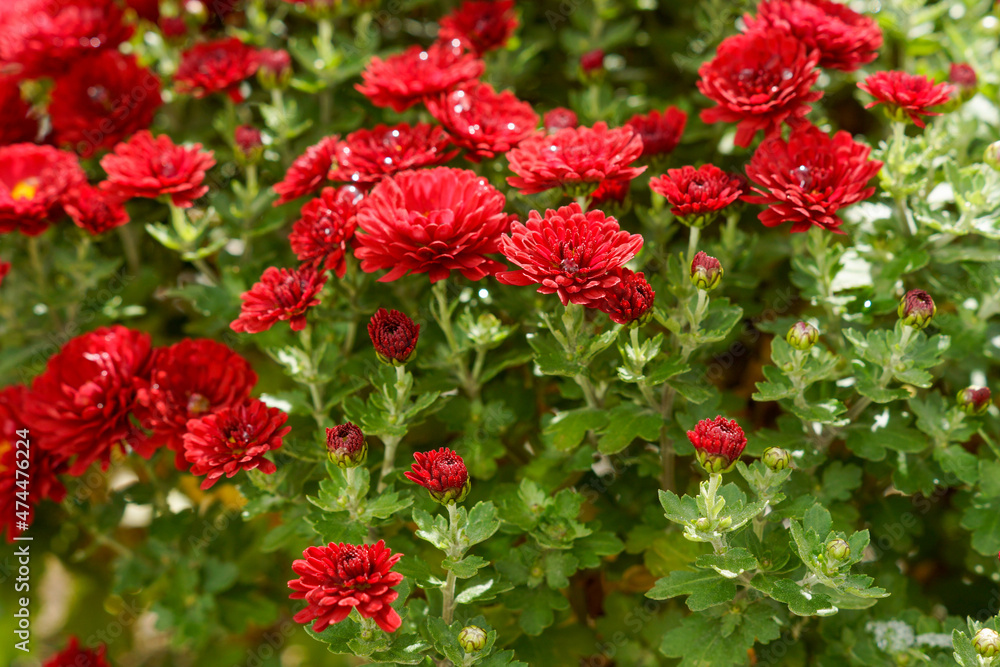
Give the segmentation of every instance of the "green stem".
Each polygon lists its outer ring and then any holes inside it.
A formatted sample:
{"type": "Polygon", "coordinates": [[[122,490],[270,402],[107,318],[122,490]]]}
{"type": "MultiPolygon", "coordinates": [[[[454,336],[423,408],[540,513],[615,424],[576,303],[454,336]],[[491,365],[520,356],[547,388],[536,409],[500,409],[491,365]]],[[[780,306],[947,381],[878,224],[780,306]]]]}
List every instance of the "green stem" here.
{"type": "Polygon", "coordinates": [[[451,319],[451,309],[448,300],[446,281],[442,280],[434,284],[433,289],[436,307],[432,304],[432,314],[445,335],[451,354],[451,358],[454,364],[456,374],[464,390],[469,397],[474,399],[479,396],[480,389],[476,376],[470,373],[465,353],[460,347],[454,332],[454,328],[451,319]]]}
{"type": "MultiPolygon", "coordinates": [[[[385,448],[377,490],[380,494],[388,485],[387,479],[393,470],[395,456],[402,437],[396,436],[383,436],[385,448]]],[[[395,384],[396,396],[395,402],[390,407],[390,418],[399,419],[404,413],[408,398],[405,365],[395,366],[397,380],[395,384]]]]}
{"type": "Polygon", "coordinates": [[[323,127],[328,126],[332,118],[333,96],[333,90],[328,79],[328,73],[333,63],[334,55],[332,47],[333,37],[333,24],[329,18],[323,17],[318,20],[317,51],[323,67],[319,77],[324,80],[324,86],[319,95],[320,117],[320,122],[323,127]]]}
{"type": "Polygon", "coordinates": [[[697,251],[697,247],[699,242],[701,229],[698,227],[690,227],[689,234],[689,241],[687,254],[687,258],[688,270],[692,262],[697,251]]]}
{"type": "Polygon", "coordinates": [[[322,430],[325,426],[325,404],[323,396],[323,386],[315,380],[317,374],[320,361],[317,357],[317,353],[313,345],[313,325],[309,324],[302,332],[303,349],[310,361],[309,376],[306,383],[309,389],[312,403],[311,409],[313,417],[318,427],[322,430]]]}
{"type": "MultiPolygon", "coordinates": [[[[455,608],[455,593],[457,578],[453,570],[449,570],[443,590],[443,596],[442,617],[446,624],[450,625],[453,621],[455,608]]],[[[449,513],[449,531],[451,539],[448,556],[453,559],[461,556],[458,523],[458,511],[456,502],[446,505],[449,513]]]]}

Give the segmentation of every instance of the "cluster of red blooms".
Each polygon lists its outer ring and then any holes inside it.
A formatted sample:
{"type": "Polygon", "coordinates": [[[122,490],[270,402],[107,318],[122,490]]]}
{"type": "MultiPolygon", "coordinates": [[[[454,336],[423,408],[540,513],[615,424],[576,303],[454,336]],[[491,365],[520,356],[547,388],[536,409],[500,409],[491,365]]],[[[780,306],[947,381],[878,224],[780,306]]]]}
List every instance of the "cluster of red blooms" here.
{"type": "MultiPolygon", "coordinates": [[[[249,397],[258,377],[246,360],[221,343],[210,340],[185,340],[167,347],[153,348],[149,335],[117,325],[84,334],[67,342],[33,381],[30,387],[14,386],[0,390],[0,489],[11,490],[15,483],[14,467],[6,459],[12,458],[17,429],[29,428],[33,449],[29,504],[33,507],[41,498],[60,500],[65,493],[57,478],[59,474],[81,475],[96,461],[106,470],[115,451],[132,450],[147,459],[162,446],[175,452],[177,467],[205,477],[204,489],[224,475],[231,477],[241,469],[274,472],[274,465],[263,454],[280,446],[288,428],[283,426],[288,416],[249,397]]],[[[13,502],[14,492],[3,494],[3,503],[13,502]]],[[[5,510],[2,516],[5,524],[14,512],[5,510]]],[[[8,538],[15,536],[13,526],[7,526],[8,538]]]]}

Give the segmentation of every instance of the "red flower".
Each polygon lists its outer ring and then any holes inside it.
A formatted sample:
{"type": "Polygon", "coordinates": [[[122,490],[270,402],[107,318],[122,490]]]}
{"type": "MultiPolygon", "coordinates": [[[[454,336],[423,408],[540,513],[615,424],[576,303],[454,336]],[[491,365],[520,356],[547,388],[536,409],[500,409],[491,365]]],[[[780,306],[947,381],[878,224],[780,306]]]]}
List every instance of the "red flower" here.
{"type": "Polygon", "coordinates": [[[869,159],[870,148],[854,142],[847,132],[838,132],[832,138],[812,125],[794,130],[786,143],[779,135],[767,140],[758,147],[746,169],[757,195],[743,196],[746,201],[770,206],[758,216],[763,224],[770,227],[792,221],[792,232],[804,232],[814,225],[838,233],[842,220],[835,214],[839,209],[866,199],[874,193],[875,188],[866,186],[870,179],[877,174],[883,163],[869,159]]]}
{"type": "Polygon", "coordinates": [[[238,158],[247,162],[254,162],[258,160],[263,150],[263,142],[261,130],[252,125],[240,125],[235,128],[233,138],[235,146],[235,152],[238,158]]]}
{"type": "Polygon", "coordinates": [[[514,11],[514,0],[465,0],[460,7],[440,20],[439,41],[454,44],[454,40],[459,40],[460,44],[479,56],[489,51],[501,48],[505,45],[520,23],[514,11]]]}
{"type": "Polygon", "coordinates": [[[356,85],[356,89],[368,98],[376,107],[390,107],[397,112],[402,112],[427,97],[438,94],[478,78],[484,71],[484,62],[473,55],[451,45],[437,43],[425,50],[420,46],[414,46],[385,60],[374,56],[362,74],[363,84],[356,85]]]}
{"type": "Polygon", "coordinates": [[[451,136],[454,142],[468,151],[466,158],[476,162],[483,158],[492,158],[508,151],[533,133],[538,125],[539,119],[528,103],[517,99],[510,91],[496,92],[488,83],[474,82],[453,91],[426,100],[427,107],[434,118],[440,122],[451,136]]]}
{"type": "Polygon", "coordinates": [[[51,119],[54,141],[88,158],[98,149],[112,146],[136,131],[148,128],[156,111],[162,104],[159,79],[150,69],[139,66],[134,56],[121,54],[117,51],[103,51],[93,57],[78,61],[71,65],[65,74],[56,79],[48,111],[51,119]]]}
{"type": "Polygon", "coordinates": [[[298,270],[270,267],[262,275],[260,282],[254,284],[250,290],[241,295],[243,302],[240,317],[230,324],[233,331],[245,333],[258,333],[268,330],[279,321],[289,321],[292,331],[300,331],[305,328],[308,309],[321,303],[318,297],[324,286],[327,279],[326,275],[307,267],[298,270]]]}
{"type": "Polygon", "coordinates": [[[427,489],[434,500],[443,504],[454,504],[465,499],[471,489],[471,484],[467,468],[461,456],[449,449],[443,447],[438,450],[432,450],[425,453],[418,452],[414,453],[415,461],[412,465],[411,470],[404,473],[409,480],[427,489]]]}
{"type": "Polygon", "coordinates": [[[292,429],[283,426],[287,419],[287,414],[276,408],[269,408],[259,400],[251,399],[246,402],[224,408],[202,417],[189,420],[183,438],[184,456],[192,465],[190,471],[195,476],[205,476],[201,489],[209,489],[225,475],[229,479],[241,470],[259,469],[266,474],[273,474],[276,470],[275,464],[263,455],[268,452],[282,447],[282,438],[292,429]]]}
{"type": "Polygon", "coordinates": [[[539,293],[548,294],[557,293],[563,304],[572,303],[596,308],[620,280],[617,270],[633,257],[643,245],[643,237],[621,230],[616,219],[596,209],[583,214],[579,205],[574,203],[555,210],[546,210],[544,218],[536,211],[531,211],[525,224],[514,222],[511,226],[511,235],[501,237],[501,249],[504,255],[521,269],[496,274],[502,284],[522,286],[537,284],[539,293]]]}
{"type": "Polygon", "coordinates": [[[580,66],[584,73],[588,73],[603,68],[605,53],[602,49],[595,49],[584,54],[580,58],[580,66]]]}
{"type": "Polygon", "coordinates": [[[662,113],[655,110],[646,115],[637,115],[628,120],[626,124],[634,129],[641,138],[643,143],[642,157],[647,157],[671,153],[677,146],[683,133],[687,120],[687,114],[671,105],[662,113]]]}
{"type": "Polygon", "coordinates": [[[766,137],[778,131],[782,122],[794,126],[804,122],[802,117],[810,111],[810,103],[822,97],[822,91],[813,91],[812,87],[819,75],[817,65],[820,53],[783,30],[768,28],[726,38],[719,46],[716,57],[699,68],[700,79],[697,83],[699,90],[719,106],[701,111],[701,118],[705,123],[738,122],[735,145],[748,147],[757,131],[764,131],[766,137]]]}
{"type": "Polygon", "coordinates": [[[25,523],[32,524],[35,510],[41,500],[48,498],[60,503],[66,494],[56,474],[63,472],[63,467],[51,453],[41,449],[32,437],[21,438],[17,432],[28,427],[21,421],[27,389],[23,386],[18,385],[0,389],[0,513],[0,533],[5,531],[8,543],[23,531],[17,529],[16,525],[20,518],[14,513],[26,511],[29,515],[25,523]],[[17,462],[28,460],[27,469],[20,469],[17,462]],[[18,449],[28,454],[29,459],[17,455],[18,449]],[[26,504],[27,508],[17,506],[16,500],[26,504]],[[17,445],[24,439],[28,445],[17,445]]]}
{"type": "Polygon", "coordinates": [[[187,430],[188,421],[247,401],[257,381],[257,375],[245,359],[225,345],[208,339],[194,340],[186,339],[176,344],[154,350],[148,380],[138,382],[136,414],[143,428],[153,431],[149,441],[149,447],[166,446],[179,454],[177,464],[183,465],[183,437],[187,430]]]}
{"type": "Polygon", "coordinates": [[[897,308],[897,313],[903,324],[919,330],[927,327],[936,313],[936,305],[930,294],[923,290],[917,289],[911,289],[901,299],[897,308]]]}
{"type": "Polygon", "coordinates": [[[138,17],[151,23],[156,23],[160,18],[160,0],[125,0],[126,6],[132,8],[136,13],[138,17]]]}
{"type": "Polygon", "coordinates": [[[180,93],[191,93],[199,99],[216,92],[226,92],[234,102],[240,102],[244,99],[239,87],[244,80],[254,75],[260,64],[256,50],[235,37],[221,39],[197,44],[181,54],[181,59],[174,77],[176,90],[180,93]]]}
{"type": "Polygon", "coordinates": [[[913,75],[899,71],[880,71],[869,76],[857,86],[877,99],[869,103],[864,108],[871,108],[880,103],[886,105],[887,112],[894,121],[904,122],[907,118],[918,127],[924,128],[925,124],[921,116],[938,116],[941,112],[930,112],[929,108],[944,104],[950,100],[954,87],[947,83],[936,84],[930,77],[913,75]]]}
{"type": "Polygon", "coordinates": [[[720,262],[717,258],[710,256],[703,251],[699,251],[691,261],[689,277],[693,285],[700,290],[710,291],[716,288],[719,284],[724,274],[724,270],[720,262]]]}
{"type": "Polygon", "coordinates": [[[562,129],[577,127],[578,123],[577,115],[572,110],[562,107],[557,107],[545,113],[543,119],[543,124],[547,132],[552,133],[562,129]]]}
{"type": "Polygon", "coordinates": [[[655,192],[665,197],[672,206],[671,212],[688,226],[703,227],[714,219],[719,211],[736,201],[743,193],[743,184],[740,178],[726,173],[714,165],[706,164],[697,169],[691,166],[668,170],[667,174],[650,180],[650,188],[655,192]]]}
{"type": "Polygon", "coordinates": [[[626,180],[608,180],[601,182],[599,186],[590,194],[592,207],[600,207],[603,205],[618,204],[623,203],[630,190],[630,181],[626,180]]]}
{"type": "Polygon", "coordinates": [[[808,48],[819,50],[819,67],[850,72],[874,60],[883,41],[881,32],[877,24],[872,18],[856,13],[843,3],[830,0],[766,0],[758,5],[756,17],[746,14],[743,19],[748,31],[758,31],[775,28],[788,34],[803,42],[808,48]]]}
{"type": "Polygon", "coordinates": [[[62,200],[70,189],[85,184],[86,178],[75,155],[49,146],[22,143],[0,147],[0,234],[16,230],[26,235],[35,236],[42,233],[62,212],[62,200]]]}
{"type": "Polygon", "coordinates": [[[383,362],[398,366],[412,360],[419,337],[420,326],[406,315],[398,311],[381,308],[372,317],[368,325],[368,332],[378,358],[383,362]]]}
{"type": "Polygon", "coordinates": [[[627,326],[640,326],[646,323],[652,316],[655,293],[645,278],[643,273],[634,273],[628,269],[623,267],[615,271],[620,281],[608,290],[604,299],[598,306],[601,311],[609,315],[612,321],[627,326]]]}
{"type": "Polygon", "coordinates": [[[69,192],[63,202],[65,211],[75,224],[92,235],[100,235],[110,230],[128,223],[130,218],[122,203],[118,198],[90,185],[85,184],[75,188],[69,192]]]}
{"type": "Polygon", "coordinates": [[[11,268],[11,264],[8,262],[4,262],[0,259],[0,286],[2,286],[4,278],[7,276],[11,268]]]}
{"type": "Polygon", "coordinates": [[[301,262],[316,270],[329,270],[334,272],[338,278],[342,278],[346,271],[345,255],[348,245],[353,239],[357,223],[355,215],[361,196],[360,192],[352,186],[344,186],[339,189],[328,187],[323,189],[320,196],[307,202],[301,209],[301,218],[294,224],[289,240],[293,251],[301,262]]]}
{"type": "Polygon", "coordinates": [[[361,262],[361,269],[369,273],[385,269],[391,270],[378,281],[392,281],[411,273],[428,273],[431,282],[446,279],[453,269],[474,282],[505,267],[485,255],[497,252],[500,235],[508,228],[509,217],[503,213],[505,197],[483,178],[468,170],[439,167],[433,169],[401,172],[379,183],[359,206],[356,256],[361,262]]]}
{"type": "Polygon", "coordinates": [[[398,592],[392,589],[403,580],[403,575],[391,570],[403,554],[393,554],[381,540],[373,545],[355,545],[330,543],[326,546],[310,546],[303,553],[304,559],[294,561],[291,568],[300,577],[287,583],[295,591],[289,598],[306,600],[308,606],[293,617],[296,622],[305,624],[313,621],[313,632],[321,632],[331,625],[345,620],[355,607],[363,618],[373,619],[383,631],[392,633],[400,627],[402,620],[390,604],[398,598],[398,592]]]}
{"type": "Polygon", "coordinates": [[[72,475],[81,475],[92,462],[99,460],[104,470],[108,468],[113,448],[128,445],[141,447],[145,436],[132,426],[128,415],[135,405],[137,379],[146,376],[149,365],[151,345],[147,334],[116,325],[109,328],[101,328],[71,340],[56,354],[50,358],[45,371],[35,378],[24,405],[25,419],[38,446],[64,462],[76,457],[68,471],[72,475]]]}
{"type": "Polygon", "coordinates": [[[964,90],[973,90],[977,85],[977,75],[973,67],[967,63],[951,63],[949,73],[949,82],[953,84],[957,87],[964,90]]]}
{"type": "Polygon", "coordinates": [[[709,472],[714,473],[726,472],[736,463],[745,448],[747,440],[742,429],[735,420],[728,420],[718,415],[715,419],[705,419],[699,422],[693,430],[687,432],[687,436],[696,450],[696,455],[699,461],[709,472]]]}
{"type": "Polygon", "coordinates": [[[71,636],[65,650],[49,658],[42,667],[111,667],[106,657],[106,645],[100,644],[96,649],[80,647],[77,637],[71,636]]]}
{"type": "Polygon", "coordinates": [[[173,203],[180,207],[190,207],[194,201],[206,193],[210,187],[203,184],[207,172],[215,163],[212,151],[202,151],[202,144],[194,144],[189,147],[176,145],[168,135],[153,136],[148,130],[142,130],[131,137],[127,142],[119,143],[110,154],[104,156],[100,162],[107,174],[107,179],[100,183],[100,187],[124,199],[137,197],[150,198],[169,196],[173,203]]]}
{"type": "Polygon", "coordinates": [[[365,188],[399,171],[440,164],[449,160],[457,154],[457,150],[450,150],[450,140],[442,128],[423,123],[413,126],[403,123],[393,126],[379,125],[372,129],[363,129],[353,132],[337,145],[334,166],[328,175],[329,180],[348,182],[365,188]]]}
{"type": "Polygon", "coordinates": [[[70,64],[104,49],[115,49],[132,35],[133,27],[123,22],[123,8],[114,0],[18,0],[6,4],[0,22],[0,62],[19,65],[18,75],[27,78],[36,78],[56,75],[66,70],[70,64]]]}
{"type": "Polygon", "coordinates": [[[597,123],[592,127],[567,128],[548,135],[539,133],[527,139],[507,154],[511,169],[517,176],[507,178],[508,184],[519,189],[522,194],[532,194],[559,187],[570,187],[585,183],[597,183],[607,180],[631,180],[644,171],[646,167],[629,167],[642,153],[642,140],[631,127],[609,129],[605,123],[597,123]]]}
{"type": "Polygon", "coordinates": [[[322,139],[316,144],[307,148],[305,152],[294,160],[282,181],[274,185],[275,192],[281,196],[273,205],[277,206],[318,190],[335,164],[335,155],[338,147],[339,135],[332,135],[322,139]]]}
{"type": "Polygon", "coordinates": [[[4,99],[4,104],[0,106],[0,146],[16,143],[34,141],[38,134],[38,121],[33,115],[30,105],[23,99],[20,89],[20,81],[18,77],[0,74],[0,99],[4,99]]]}

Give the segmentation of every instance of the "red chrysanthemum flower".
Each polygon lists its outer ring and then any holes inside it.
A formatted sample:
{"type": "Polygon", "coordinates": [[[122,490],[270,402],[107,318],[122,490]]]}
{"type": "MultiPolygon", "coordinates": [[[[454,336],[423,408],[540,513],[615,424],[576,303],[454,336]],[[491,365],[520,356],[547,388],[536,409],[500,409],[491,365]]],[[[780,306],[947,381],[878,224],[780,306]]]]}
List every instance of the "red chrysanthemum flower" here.
{"type": "Polygon", "coordinates": [[[165,446],[178,453],[177,467],[184,465],[183,440],[189,420],[245,403],[259,378],[245,359],[225,345],[208,339],[194,340],[186,339],[176,344],[154,351],[148,379],[138,382],[135,413],[143,428],[152,431],[148,444],[149,448],[165,446]]]}
{"type": "Polygon", "coordinates": [[[96,236],[128,223],[130,218],[121,200],[115,196],[89,185],[81,185],[71,190],[66,196],[63,201],[64,210],[77,226],[96,236]]]}
{"type": "Polygon", "coordinates": [[[330,461],[343,469],[355,467],[364,463],[368,452],[368,447],[364,434],[359,427],[350,422],[326,429],[327,456],[330,461]]]}
{"type": "Polygon", "coordinates": [[[968,90],[973,89],[977,86],[978,78],[975,69],[967,63],[951,63],[949,71],[949,82],[959,88],[968,90]]]}
{"type": "Polygon", "coordinates": [[[268,452],[282,447],[282,439],[292,428],[284,426],[288,415],[276,408],[269,408],[259,400],[251,399],[246,402],[224,408],[199,418],[189,420],[183,439],[184,456],[192,465],[190,471],[193,475],[206,477],[201,485],[202,490],[210,488],[224,476],[231,478],[242,469],[248,471],[257,469],[266,474],[273,474],[276,470],[276,465],[264,456],[268,452]]]}
{"type": "Polygon", "coordinates": [[[577,127],[578,123],[577,115],[572,110],[562,107],[557,107],[545,113],[543,119],[543,124],[547,132],[553,133],[563,129],[577,127]]]}
{"type": "Polygon", "coordinates": [[[615,271],[620,281],[608,290],[604,300],[597,306],[600,310],[608,315],[612,321],[627,326],[640,326],[646,323],[652,317],[655,292],[646,280],[642,272],[636,273],[624,267],[615,271]]]}
{"type": "Polygon", "coordinates": [[[189,147],[175,144],[168,135],[153,136],[148,130],[142,130],[131,137],[127,142],[119,143],[110,154],[104,156],[100,162],[107,175],[107,179],[100,183],[100,187],[124,199],[137,197],[150,198],[169,196],[172,202],[179,207],[190,207],[195,200],[205,194],[209,188],[204,182],[206,173],[215,163],[212,151],[202,151],[202,144],[194,144],[189,147]]]}
{"type": "Polygon", "coordinates": [[[427,489],[434,500],[443,504],[455,504],[465,499],[471,489],[471,482],[467,468],[461,456],[452,450],[443,447],[438,450],[432,450],[424,453],[418,452],[414,453],[415,461],[412,465],[411,470],[404,473],[409,480],[427,489]]]}
{"type": "Polygon", "coordinates": [[[385,269],[391,270],[378,281],[387,282],[411,273],[428,273],[432,283],[444,279],[454,270],[475,282],[504,268],[502,264],[485,256],[497,252],[500,236],[508,227],[510,217],[503,212],[506,198],[485,179],[468,170],[438,167],[433,169],[402,172],[380,182],[362,202],[357,213],[358,225],[356,256],[361,262],[361,269],[369,273],[385,269]]]}
{"type": "Polygon", "coordinates": [[[285,49],[273,49],[263,48],[258,51],[259,68],[257,73],[258,79],[266,89],[284,88],[290,80],[292,73],[292,63],[290,54],[285,49]]]}
{"type": "Polygon", "coordinates": [[[295,159],[287,171],[283,180],[273,186],[274,191],[280,195],[274,206],[286,203],[304,195],[316,192],[327,179],[328,174],[336,164],[336,153],[340,135],[332,135],[322,139],[316,144],[307,148],[305,152],[295,159]]]}
{"type": "Polygon", "coordinates": [[[208,42],[197,44],[183,53],[174,78],[176,90],[181,93],[190,93],[199,99],[216,92],[225,92],[235,102],[241,102],[244,98],[239,89],[244,80],[254,75],[260,65],[257,50],[235,37],[230,37],[208,42]]]}
{"type": "Polygon", "coordinates": [[[446,91],[478,78],[484,71],[483,61],[453,45],[436,43],[425,50],[420,46],[414,46],[385,60],[374,56],[362,74],[363,83],[355,86],[357,90],[367,97],[376,107],[390,107],[397,112],[401,112],[426,98],[446,91]]]}
{"type": "Polygon", "coordinates": [[[128,445],[141,448],[145,435],[130,423],[129,414],[135,405],[137,378],[145,377],[148,372],[151,349],[150,338],[147,334],[116,325],[109,328],[101,328],[71,340],[56,354],[51,357],[44,372],[35,378],[24,405],[25,421],[39,447],[66,461],[75,458],[68,472],[72,475],[81,475],[93,461],[100,461],[104,470],[109,466],[113,448],[128,445]]]}
{"type": "Polygon", "coordinates": [[[373,619],[383,631],[391,633],[401,627],[401,618],[391,605],[400,595],[393,588],[403,580],[403,575],[391,570],[403,554],[392,554],[382,539],[375,544],[352,545],[330,543],[326,546],[310,546],[303,553],[304,559],[294,561],[291,568],[300,577],[287,583],[295,592],[290,595],[290,599],[305,600],[308,606],[293,617],[296,622],[304,624],[312,622],[313,632],[321,632],[331,625],[345,620],[355,607],[363,618],[373,619]]]}
{"type": "Polygon", "coordinates": [[[937,310],[935,302],[929,293],[920,289],[911,289],[901,299],[897,307],[897,313],[903,324],[918,329],[924,329],[929,325],[937,310]]]}
{"type": "Polygon", "coordinates": [[[871,148],[855,142],[847,132],[837,132],[832,138],[812,125],[794,130],[786,143],[779,135],[766,140],[757,149],[745,171],[754,183],[752,188],[758,195],[743,196],[745,201],[770,206],[758,216],[763,224],[770,227],[792,222],[792,232],[805,232],[813,225],[838,233],[842,220],[835,214],[839,209],[866,199],[876,190],[866,184],[881,170],[882,162],[868,159],[871,148]]]}
{"type": "Polygon", "coordinates": [[[460,7],[440,20],[439,42],[451,43],[455,40],[480,57],[486,52],[501,48],[505,45],[520,23],[515,13],[513,0],[465,0],[460,7]]]}
{"type": "Polygon", "coordinates": [[[602,182],[590,195],[592,207],[600,207],[603,205],[622,204],[629,193],[631,182],[627,180],[608,180],[602,182]]]}
{"type": "Polygon", "coordinates": [[[385,363],[400,366],[412,360],[419,337],[420,326],[406,315],[398,311],[381,308],[371,318],[368,325],[368,332],[374,348],[379,359],[385,363]]]}
{"type": "Polygon", "coordinates": [[[256,126],[244,124],[236,127],[233,133],[234,151],[238,159],[243,161],[252,163],[258,160],[264,149],[263,138],[261,131],[256,126]]]}
{"type": "Polygon", "coordinates": [[[342,278],[346,271],[346,252],[353,239],[357,224],[356,217],[357,206],[362,198],[360,191],[352,185],[339,188],[325,187],[319,197],[309,201],[301,208],[301,217],[294,225],[289,237],[290,245],[300,262],[318,271],[327,270],[333,271],[338,278],[342,278]]]}
{"type": "Polygon", "coordinates": [[[706,164],[697,169],[691,166],[685,166],[679,169],[669,169],[665,175],[650,180],[650,188],[655,192],[665,197],[672,206],[671,212],[685,224],[694,227],[703,227],[714,219],[719,211],[727,207],[743,195],[743,183],[739,177],[728,174],[714,165],[706,164]]]}
{"type": "Polygon", "coordinates": [[[930,112],[929,108],[944,104],[950,100],[954,87],[947,83],[935,84],[932,77],[913,75],[900,71],[880,71],[869,76],[857,86],[876,99],[864,106],[869,109],[881,103],[885,105],[887,113],[894,121],[903,122],[908,119],[922,129],[925,125],[922,116],[938,116],[941,112],[930,112]]]}
{"type": "Polygon", "coordinates": [[[27,142],[32,142],[38,137],[38,121],[32,113],[31,107],[22,97],[20,87],[20,81],[18,77],[0,74],[0,99],[4,99],[4,104],[0,106],[0,146],[16,143],[27,142]]]}
{"type": "Polygon", "coordinates": [[[563,304],[572,303],[596,308],[620,280],[617,271],[639,251],[643,244],[643,237],[621,230],[616,219],[596,209],[583,214],[579,205],[574,203],[555,210],[547,210],[543,218],[537,211],[531,211],[525,224],[514,222],[511,226],[511,235],[501,237],[501,250],[507,258],[522,269],[497,274],[497,279],[504,284],[522,286],[537,284],[539,293],[550,294],[557,293],[563,304]]]}
{"type": "Polygon", "coordinates": [[[244,333],[258,333],[268,330],[279,321],[288,321],[292,331],[300,331],[305,328],[308,309],[321,303],[318,297],[326,282],[327,276],[308,267],[304,267],[298,270],[269,267],[262,276],[259,282],[241,296],[243,302],[240,317],[229,325],[234,331],[244,333]]]}
{"type": "Polygon", "coordinates": [[[663,113],[655,110],[646,115],[637,115],[628,120],[626,124],[634,129],[641,138],[643,143],[642,157],[649,157],[671,153],[679,143],[687,122],[687,113],[671,105],[663,113]]]}
{"type": "Polygon", "coordinates": [[[2,286],[4,278],[8,275],[11,268],[11,263],[0,260],[0,286],[2,286]]]}
{"type": "Polygon", "coordinates": [[[156,111],[162,103],[159,79],[150,69],[139,66],[134,56],[122,54],[117,51],[104,51],[92,57],[75,62],[65,74],[56,79],[48,109],[55,143],[66,146],[86,158],[99,149],[112,146],[136,131],[148,128],[156,111]]]}
{"type": "Polygon", "coordinates": [[[559,187],[571,187],[586,183],[597,183],[607,180],[629,181],[643,172],[646,168],[628,166],[642,155],[642,140],[631,127],[609,129],[605,123],[598,123],[591,127],[567,128],[552,134],[538,134],[525,140],[507,154],[511,169],[517,176],[507,178],[508,184],[519,189],[522,194],[532,194],[559,187]]]}
{"type": "Polygon", "coordinates": [[[688,431],[687,435],[695,449],[698,460],[709,472],[714,473],[726,472],[733,467],[745,448],[747,440],[742,429],[735,420],[728,420],[721,416],[711,419],[706,419],[699,421],[694,430],[688,431]]]}
{"type": "Polygon", "coordinates": [[[539,119],[529,103],[520,100],[510,91],[495,92],[488,83],[474,82],[457,89],[426,100],[427,107],[432,115],[445,127],[455,144],[467,150],[466,158],[476,162],[484,158],[492,158],[508,151],[533,133],[538,125],[539,119]]]}
{"type": "Polygon", "coordinates": [[[22,439],[17,432],[28,427],[21,421],[24,402],[27,391],[24,386],[19,385],[0,389],[0,532],[4,532],[9,543],[22,532],[16,527],[20,519],[15,512],[28,512],[26,523],[30,525],[33,521],[35,509],[42,499],[50,499],[60,503],[65,495],[65,490],[57,476],[64,468],[52,454],[40,448],[31,436],[22,439]],[[20,450],[28,454],[28,466],[26,470],[18,467],[18,461],[25,461],[24,454],[18,456],[16,452],[20,450]],[[25,503],[27,507],[15,505],[17,500],[25,503]],[[18,446],[18,441],[26,441],[27,445],[18,446]]]}
{"type": "Polygon", "coordinates": [[[62,214],[62,200],[70,189],[86,184],[86,177],[75,155],[52,147],[25,143],[0,147],[0,234],[16,230],[26,235],[35,236],[41,233],[62,214]]]}
{"type": "Polygon", "coordinates": [[[819,50],[819,67],[849,72],[875,60],[883,39],[877,23],[871,18],[854,12],[845,4],[831,0],[765,0],[758,5],[756,17],[745,15],[744,22],[748,31],[775,28],[791,35],[805,44],[808,48],[819,50]]]}
{"type": "Polygon", "coordinates": [[[413,126],[403,123],[393,126],[379,125],[372,129],[363,129],[353,132],[337,145],[334,166],[328,175],[329,180],[347,182],[366,188],[397,172],[440,164],[449,160],[457,154],[458,150],[450,150],[450,139],[442,128],[423,123],[413,126]]]}
{"type": "Polygon", "coordinates": [[[0,25],[0,62],[16,65],[16,73],[25,78],[35,78],[58,75],[77,61],[101,50],[114,49],[132,35],[133,28],[123,21],[123,8],[114,0],[18,0],[5,9],[0,25]]]}
{"type": "Polygon", "coordinates": [[[717,258],[710,256],[703,251],[699,251],[691,261],[689,277],[693,285],[700,290],[710,291],[716,288],[719,284],[724,274],[724,270],[720,262],[717,258]]]}
{"type": "Polygon", "coordinates": [[[783,122],[795,126],[804,122],[803,118],[810,110],[810,103],[821,98],[823,92],[811,90],[820,73],[816,67],[820,56],[818,51],[809,47],[802,41],[779,29],[769,28],[729,37],[719,45],[715,58],[699,67],[698,89],[719,106],[701,111],[701,118],[705,123],[738,122],[735,144],[742,147],[748,147],[759,130],[767,136],[778,131],[783,122]]]}
{"type": "Polygon", "coordinates": [[[64,650],[50,658],[44,663],[43,667],[111,667],[106,656],[106,646],[102,643],[96,648],[85,648],[80,646],[77,637],[72,636],[64,650]]]}

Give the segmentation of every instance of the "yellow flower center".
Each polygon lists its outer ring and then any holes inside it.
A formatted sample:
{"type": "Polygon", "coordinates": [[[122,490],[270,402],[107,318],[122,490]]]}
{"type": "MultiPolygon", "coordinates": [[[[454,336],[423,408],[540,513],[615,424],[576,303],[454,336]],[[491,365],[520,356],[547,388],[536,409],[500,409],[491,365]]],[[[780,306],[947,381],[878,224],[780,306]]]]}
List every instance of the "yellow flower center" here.
{"type": "Polygon", "coordinates": [[[38,178],[32,177],[16,183],[11,192],[11,197],[15,200],[22,200],[33,199],[37,192],[40,183],[38,178]]]}

